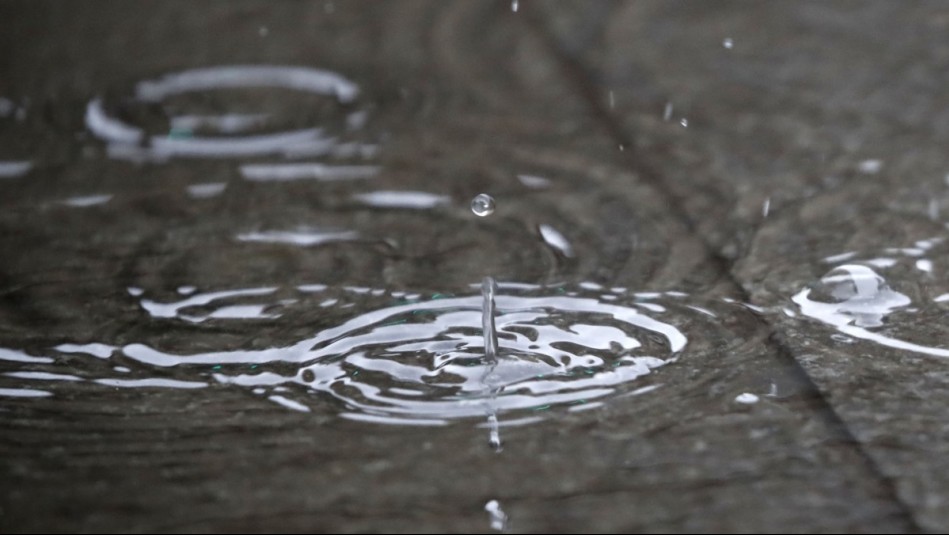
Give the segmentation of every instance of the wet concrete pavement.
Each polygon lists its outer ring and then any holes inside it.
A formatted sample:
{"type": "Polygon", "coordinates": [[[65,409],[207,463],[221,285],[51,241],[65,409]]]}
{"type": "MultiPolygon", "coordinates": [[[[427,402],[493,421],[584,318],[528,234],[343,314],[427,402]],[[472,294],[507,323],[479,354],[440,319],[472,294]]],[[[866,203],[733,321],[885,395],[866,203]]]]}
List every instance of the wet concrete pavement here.
{"type": "MultiPolygon", "coordinates": [[[[945,208],[949,208],[946,75],[949,14],[940,4],[840,4],[526,3],[457,2],[169,3],[0,3],[0,94],[14,107],[0,119],[0,161],[32,162],[30,172],[0,180],[0,347],[9,350],[0,361],[0,532],[183,531],[490,531],[487,502],[497,499],[513,532],[566,531],[944,531],[949,488],[939,460],[947,447],[943,358],[841,333],[790,300],[841,262],[826,258],[853,252],[845,261],[873,267],[913,302],[864,332],[945,352],[945,208]],[[490,450],[482,418],[451,419],[438,426],[392,425],[343,418],[362,397],[341,398],[293,385],[238,384],[265,373],[303,376],[293,361],[233,365],[207,357],[290,347],[411,294],[476,296],[470,285],[487,276],[647,310],[686,335],[689,344],[678,354],[646,335],[642,346],[669,361],[585,409],[541,406],[499,414],[502,423],[541,416],[538,422],[501,428],[503,451],[490,450]],[[89,130],[89,104],[99,98],[107,115],[170,139],[195,135],[169,126],[166,114],[268,113],[263,133],[321,126],[333,136],[332,150],[207,158],[156,155],[155,145],[106,143],[89,130]],[[332,70],[361,88],[354,101],[262,88],[185,94],[152,105],[133,99],[136,83],[189,69],[226,65],[289,65],[332,70]],[[339,179],[256,180],[247,167],[289,162],[376,169],[364,179],[339,179]],[[421,191],[431,206],[372,207],[358,196],[375,191],[421,191]],[[213,292],[263,288],[266,297],[232,296],[157,315],[160,306],[213,292]],[[494,216],[474,218],[467,202],[482,191],[499,199],[494,216]],[[99,357],[63,345],[107,344],[99,357]],[[556,230],[570,249],[557,248],[547,228],[556,230]],[[153,353],[177,359],[174,366],[157,365],[153,353]],[[754,393],[757,403],[735,401],[754,393]]],[[[363,368],[362,389],[389,385],[363,368]]]]}

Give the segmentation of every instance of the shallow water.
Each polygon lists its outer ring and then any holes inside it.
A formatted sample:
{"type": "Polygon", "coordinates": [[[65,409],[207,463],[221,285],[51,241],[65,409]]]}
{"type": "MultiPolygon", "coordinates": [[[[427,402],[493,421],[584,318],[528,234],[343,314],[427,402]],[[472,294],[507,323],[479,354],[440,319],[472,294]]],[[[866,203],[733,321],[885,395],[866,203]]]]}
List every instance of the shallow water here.
{"type": "MultiPolygon", "coordinates": [[[[847,138],[841,155],[808,144],[817,138],[771,108],[767,65],[793,79],[800,65],[768,59],[773,50],[726,20],[660,43],[676,52],[650,69],[651,48],[643,46],[644,65],[626,65],[623,54],[589,56],[538,38],[540,5],[512,3],[492,11],[474,4],[433,7],[436,32],[409,7],[387,7],[369,21],[358,9],[323,3],[318,17],[263,22],[252,6],[231,22],[242,41],[191,48],[166,40],[167,50],[139,59],[75,76],[78,89],[52,84],[37,96],[0,95],[0,134],[13,141],[0,149],[0,408],[27,492],[9,491],[20,526],[44,526],[29,505],[109,503],[101,518],[72,510],[90,531],[147,510],[141,503],[180,501],[182,524],[156,513],[142,530],[168,531],[234,520],[241,529],[266,519],[294,522],[298,528],[495,530],[653,530],[752,529],[807,517],[825,530],[851,528],[847,519],[904,519],[888,480],[865,457],[864,442],[902,451],[860,425],[860,418],[895,419],[871,407],[842,405],[835,358],[859,371],[892,361],[884,376],[942,377],[946,304],[944,193],[944,169],[917,191],[901,189],[890,174],[907,173],[896,156],[864,150],[827,112],[828,138],[847,138]],[[843,221],[865,214],[873,197],[888,217],[901,214],[900,230],[867,238],[860,228],[822,233],[821,210],[843,221]],[[733,83],[724,90],[696,74],[667,80],[690,57],[733,83]],[[121,486],[128,473],[166,487],[152,493],[121,486]],[[786,155],[819,151],[816,170],[786,155]],[[755,105],[777,114],[774,123],[754,122],[755,105]],[[727,114],[729,98],[753,100],[754,106],[727,114]],[[601,59],[619,66],[612,75],[595,74],[601,59]],[[676,47],[690,39],[701,46],[686,53],[676,47]],[[700,86],[726,104],[700,99],[700,86]],[[737,81],[762,79],[753,92],[737,81]],[[301,24],[307,35],[285,36],[301,24]],[[774,167],[755,168],[758,155],[774,167]]],[[[814,85],[769,76],[819,102],[814,85]]],[[[622,26],[639,37],[650,40],[657,27],[622,26]]],[[[854,373],[854,384],[876,393],[876,383],[854,373]]]]}
{"type": "MultiPolygon", "coordinates": [[[[23,363],[4,373],[7,396],[55,395],[58,381],[82,381],[128,388],[199,388],[215,383],[245,388],[288,409],[307,413],[311,404],[334,404],[341,417],[376,423],[444,425],[457,418],[490,418],[496,423],[531,423],[551,410],[579,411],[597,407],[618,395],[644,394],[659,386],[641,382],[688,353],[692,341],[744,307],[765,314],[777,311],[812,318],[833,327],[840,335],[943,358],[949,351],[891,337],[875,331],[890,324],[893,313],[910,320],[912,299],[890,288],[874,269],[887,269],[910,257],[921,280],[931,276],[944,237],[934,237],[905,248],[884,248],[876,258],[864,258],[855,251],[825,258],[828,268],[843,261],[816,284],[764,309],[714,293],[697,300],[675,290],[640,292],[583,281],[569,262],[555,261],[540,282],[504,280],[496,292],[497,356],[486,341],[482,301],[475,284],[442,269],[422,286],[356,286],[343,273],[294,285],[270,276],[267,286],[229,288],[230,276],[215,280],[214,264],[245,262],[244,249],[232,259],[227,249],[215,253],[198,281],[134,281],[136,286],[109,288],[110,295],[125,294],[121,306],[146,312],[147,321],[161,322],[160,343],[150,339],[67,340],[25,353],[21,347],[6,347],[4,361],[23,363]],[[251,347],[202,340],[203,351],[191,350],[189,325],[208,324],[221,330],[280,331],[283,320],[300,315],[320,318],[307,336],[251,347]],[[45,370],[58,353],[84,355],[103,362],[87,366],[74,359],[66,376],[45,370]],[[172,379],[165,375],[170,368],[183,369],[172,379]],[[173,290],[184,298],[169,299],[173,290]]],[[[98,97],[88,103],[84,121],[90,133],[106,144],[105,158],[162,164],[174,158],[220,159],[278,157],[274,163],[237,162],[234,168],[244,180],[274,188],[297,181],[338,184],[321,210],[333,224],[269,228],[251,219],[223,232],[237,245],[331,250],[353,244],[364,251],[351,261],[371,264],[405,256],[397,239],[378,237],[390,214],[431,213],[462,236],[479,228],[444,216],[456,201],[433,181],[431,191],[379,189],[374,178],[387,170],[372,159],[376,145],[342,138],[384,138],[360,132],[370,118],[359,106],[359,88],[344,76],[330,71],[298,67],[224,66],[174,73],[135,84],[131,99],[110,103],[98,97]],[[327,105],[329,123],[280,130],[271,117],[290,117],[284,110],[250,111],[240,90],[306,92],[337,101],[327,105]],[[162,103],[163,119],[150,110],[140,126],[131,120],[138,105],[162,103]],[[195,92],[206,96],[198,112],[170,99],[195,92]],[[372,165],[326,163],[340,157],[369,161],[372,165]],[[237,105],[216,116],[204,113],[203,108],[237,105]],[[153,131],[164,120],[168,134],[153,131]]],[[[520,237],[552,251],[557,259],[570,260],[578,254],[569,238],[552,223],[539,223],[536,234],[520,237]]],[[[62,198],[62,206],[92,210],[120,199],[110,192],[62,198]]],[[[185,186],[194,203],[230,193],[229,182],[202,182],[185,186]]],[[[197,240],[174,238],[162,247],[172,254],[201,255],[197,240]]],[[[510,179],[533,191],[550,187],[551,179],[512,172],[510,179]]],[[[489,216],[497,210],[493,197],[481,193],[470,204],[475,216],[489,216]]],[[[3,169],[9,179],[30,173],[29,163],[8,162],[3,169]]],[[[472,256],[472,272],[505,271],[483,262],[486,252],[472,256]]],[[[426,225],[409,224],[416,240],[426,241],[426,225]]],[[[948,299],[944,293],[921,305],[931,308],[948,299]]],[[[132,208],[121,203],[116,216],[132,208]]]]}

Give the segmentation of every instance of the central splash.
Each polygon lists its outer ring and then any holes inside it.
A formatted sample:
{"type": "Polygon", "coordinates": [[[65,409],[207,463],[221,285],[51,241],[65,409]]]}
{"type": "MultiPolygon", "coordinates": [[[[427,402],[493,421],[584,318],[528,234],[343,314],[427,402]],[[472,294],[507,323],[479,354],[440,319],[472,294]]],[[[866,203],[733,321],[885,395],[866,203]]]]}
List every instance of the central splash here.
{"type": "Polygon", "coordinates": [[[451,419],[484,416],[486,402],[494,411],[543,410],[555,405],[581,405],[618,392],[621,386],[666,363],[685,347],[686,338],[676,327],[642,314],[636,309],[582,297],[495,295],[496,352],[482,326],[484,298],[480,296],[444,298],[386,307],[359,316],[290,347],[253,351],[222,352],[182,356],[169,355],[139,344],[124,347],[123,352],[132,358],[155,366],[272,364],[294,362],[302,364],[292,376],[275,372],[230,375],[225,368],[212,375],[218,382],[253,387],[271,387],[294,384],[333,396],[344,403],[346,418],[391,423],[441,425],[451,419]]]}

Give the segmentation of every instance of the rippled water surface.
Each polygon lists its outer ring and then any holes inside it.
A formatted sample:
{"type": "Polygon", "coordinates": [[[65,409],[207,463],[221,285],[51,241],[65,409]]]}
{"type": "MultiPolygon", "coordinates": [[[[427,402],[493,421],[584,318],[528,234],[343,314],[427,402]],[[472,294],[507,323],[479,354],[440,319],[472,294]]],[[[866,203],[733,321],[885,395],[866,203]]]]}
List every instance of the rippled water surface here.
{"type": "Polygon", "coordinates": [[[925,464],[946,454],[941,412],[949,331],[947,186],[938,87],[942,19],[921,7],[746,6],[652,3],[455,2],[270,4],[240,1],[186,8],[170,4],[81,9],[0,5],[11,73],[0,82],[0,425],[4,429],[0,523],[33,531],[472,531],[745,531],[789,524],[802,531],[927,530],[914,506],[937,510],[946,493],[931,491],[942,472],[925,464]]]}

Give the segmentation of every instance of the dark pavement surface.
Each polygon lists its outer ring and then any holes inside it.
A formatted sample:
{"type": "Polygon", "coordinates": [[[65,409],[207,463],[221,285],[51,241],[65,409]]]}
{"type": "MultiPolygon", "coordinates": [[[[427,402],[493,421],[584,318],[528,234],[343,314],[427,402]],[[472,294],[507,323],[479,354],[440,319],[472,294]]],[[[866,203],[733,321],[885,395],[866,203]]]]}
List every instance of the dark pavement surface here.
{"type": "Polygon", "coordinates": [[[834,329],[802,314],[790,298],[834,267],[824,259],[847,252],[867,262],[887,257],[886,281],[914,303],[871,332],[945,351],[947,334],[945,219],[949,204],[949,8],[939,3],[837,3],[521,2],[515,13],[507,2],[184,2],[0,2],[0,95],[25,111],[0,117],[0,161],[32,161],[30,173],[0,180],[0,347],[54,361],[36,364],[0,359],[3,375],[27,370],[99,378],[124,365],[133,376],[194,381],[211,375],[197,366],[149,369],[120,351],[106,360],[51,349],[62,343],[146,344],[176,354],[286,346],[376,306],[370,297],[355,299],[353,308],[324,307],[287,289],[320,282],[341,300],[346,286],[385,288],[387,292],[462,293],[483,276],[535,284],[590,282],[640,292],[678,290],[715,316],[681,314],[674,323],[690,337],[686,353],[634,385],[659,387],[642,395],[613,397],[594,410],[557,412],[535,424],[503,428],[504,451],[490,451],[479,421],[461,420],[442,427],[378,425],[339,418],[336,400],[314,400],[308,413],[291,411],[245,389],[214,383],[204,389],[112,388],[86,381],[41,382],[2,375],[0,389],[41,388],[51,397],[0,397],[0,532],[489,531],[486,502],[498,499],[513,532],[580,531],[911,532],[949,529],[945,359],[834,334],[834,329]],[[322,162],[380,166],[372,190],[427,190],[450,200],[433,210],[371,210],[352,201],[367,185],[353,181],[261,183],[244,179],[234,158],[143,162],[114,159],[83,123],[89,101],[101,97],[111,112],[156,132],[168,127],[156,109],[130,100],[135,83],[191,68],[251,64],[307,66],[341,73],[362,89],[349,105],[254,89],[228,97],[182,95],[174,105],[210,114],[252,106],[279,117],[281,129],[323,125],[345,142],[379,146],[377,155],[320,157],[322,162]],[[143,288],[155,302],[174,301],[185,284],[211,290],[276,286],[287,303],[280,320],[191,322],[150,316],[127,288],[143,288]],[[241,243],[234,234],[301,225],[356,229],[363,240],[313,247],[241,243]],[[573,256],[555,253],[538,235],[541,225],[553,225],[572,244],[573,256]],[[476,220],[466,206],[482,190],[498,198],[497,214],[476,220]],[[223,194],[200,201],[186,194],[188,185],[225,182],[223,194]],[[79,209],[62,200],[110,193],[109,202],[79,209]],[[535,191],[517,180],[518,175],[545,176],[551,186],[535,191]],[[346,113],[367,111],[365,127],[346,130],[346,113]],[[748,406],[734,400],[747,391],[761,400],[748,406]]]}

